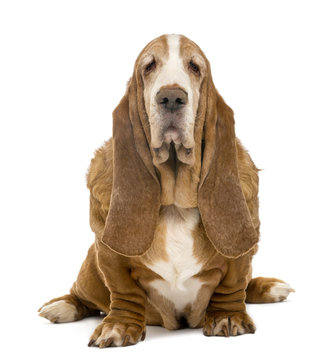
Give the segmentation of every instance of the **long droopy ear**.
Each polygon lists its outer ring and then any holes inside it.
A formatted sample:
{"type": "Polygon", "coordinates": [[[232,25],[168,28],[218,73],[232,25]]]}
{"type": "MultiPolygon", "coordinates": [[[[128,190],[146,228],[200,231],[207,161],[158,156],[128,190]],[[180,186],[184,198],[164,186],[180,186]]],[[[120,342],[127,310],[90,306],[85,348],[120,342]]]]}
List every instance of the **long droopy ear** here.
{"type": "Polygon", "coordinates": [[[154,170],[145,134],[137,111],[136,94],[132,80],[127,92],[113,113],[113,151],[114,155],[113,172],[113,186],[109,211],[106,221],[102,241],[114,251],[125,256],[139,256],[146,252],[152,244],[160,206],[160,185],[154,170]]]}
{"type": "Polygon", "coordinates": [[[258,242],[258,236],[254,228],[244,195],[241,188],[238,171],[237,156],[233,113],[211,83],[208,90],[208,106],[204,128],[204,136],[205,146],[203,156],[201,176],[198,195],[198,204],[206,234],[218,252],[229,258],[236,258],[248,252],[258,242]]]}

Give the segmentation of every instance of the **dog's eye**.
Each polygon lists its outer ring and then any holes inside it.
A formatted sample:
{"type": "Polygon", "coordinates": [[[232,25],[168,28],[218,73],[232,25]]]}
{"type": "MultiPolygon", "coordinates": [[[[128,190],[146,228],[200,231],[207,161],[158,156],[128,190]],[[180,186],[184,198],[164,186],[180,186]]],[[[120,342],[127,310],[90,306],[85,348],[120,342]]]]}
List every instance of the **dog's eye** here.
{"type": "Polygon", "coordinates": [[[189,69],[196,75],[200,75],[200,69],[198,65],[196,64],[191,60],[189,63],[189,69]]]}
{"type": "Polygon", "coordinates": [[[147,64],[144,70],[145,75],[148,74],[156,68],[156,62],[154,58],[148,65],[147,64]]]}

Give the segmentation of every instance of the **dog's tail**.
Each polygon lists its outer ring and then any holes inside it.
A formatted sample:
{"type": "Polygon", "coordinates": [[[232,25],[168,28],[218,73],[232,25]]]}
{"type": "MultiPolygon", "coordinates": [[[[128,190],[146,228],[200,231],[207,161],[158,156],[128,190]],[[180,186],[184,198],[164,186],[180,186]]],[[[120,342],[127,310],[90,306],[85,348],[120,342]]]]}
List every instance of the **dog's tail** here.
{"type": "Polygon", "coordinates": [[[253,279],[250,281],[246,290],[246,303],[271,303],[280,302],[287,299],[288,295],[292,292],[296,291],[290,287],[290,285],[281,280],[274,278],[269,278],[259,277],[253,279]]]}

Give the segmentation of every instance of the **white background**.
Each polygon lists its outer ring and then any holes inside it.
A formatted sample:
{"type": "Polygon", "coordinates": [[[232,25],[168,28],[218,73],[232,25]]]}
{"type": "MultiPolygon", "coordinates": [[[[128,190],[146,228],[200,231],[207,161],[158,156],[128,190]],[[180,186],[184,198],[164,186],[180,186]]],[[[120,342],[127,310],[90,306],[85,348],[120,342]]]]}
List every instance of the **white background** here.
{"type": "Polygon", "coordinates": [[[329,300],[329,190],[330,54],[329,49],[330,19],[328,1],[174,1],[170,0],[160,1],[10,1],[0,1],[0,74],[1,234],[0,274],[1,278],[1,358],[90,359],[129,359],[207,358],[284,359],[307,357],[322,359],[328,358],[329,300]],[[215,85],[236,114],[236,131],[258,167],[264,169],[260,174],[260,198],[261,236],[260,249],[254,260],[254,276],[277,276],[290,283],[297,290],[286,303],[267,305],[249,305],[248,310],[257,325],[257,333],[228,339],[203,337],[201,329],[171,332],[160,328],[148,328],[146,340],[134,347],[101,349],[87,347],[89,337],[100,318],[91,318],[76,323],[53,325],[37,316],[37,309],[47,300],[68,293],[94,236],[89,227],[89,197],[85,182],[85,175],[94,150],[111,136],[112,126],[111,114],[123,94],[137,55],[147,42],[164,33],[182,33],[198,43],[211,61],[215,85]]]}

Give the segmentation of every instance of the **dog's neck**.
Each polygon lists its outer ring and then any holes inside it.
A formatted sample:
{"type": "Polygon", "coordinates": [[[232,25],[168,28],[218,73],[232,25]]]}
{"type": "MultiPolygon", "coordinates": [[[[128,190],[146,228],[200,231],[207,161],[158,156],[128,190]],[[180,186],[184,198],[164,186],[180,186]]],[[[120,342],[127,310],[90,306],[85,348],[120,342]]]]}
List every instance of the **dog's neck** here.
{"type": "Polygon", "coordinates": [[[160,181],[161,187],[161,205],[175,205],[182,208],[193,208],[197,207],[197,194],[200,175],[200,169],[201,165],[197,161],[192,166],[181,162],[178,158],[174,144],[171,143],[169,151],[169,157],[167,161],[161,164],[155,164],[160,181]]]}

